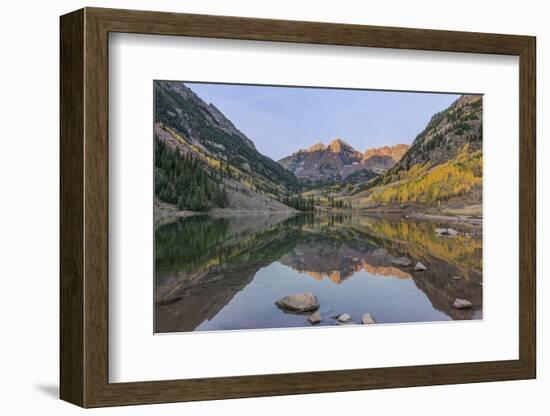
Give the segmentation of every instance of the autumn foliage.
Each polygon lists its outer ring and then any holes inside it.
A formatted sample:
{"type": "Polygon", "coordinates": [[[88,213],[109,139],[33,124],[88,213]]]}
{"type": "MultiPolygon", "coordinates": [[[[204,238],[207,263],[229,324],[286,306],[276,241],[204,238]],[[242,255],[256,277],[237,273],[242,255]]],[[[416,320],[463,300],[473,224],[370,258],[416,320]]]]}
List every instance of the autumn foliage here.
{"type": "Polygon", "coordinates": [[[430,162],[422,165],[415,165],[407,171],[399,173],[396,181],[388,185],[374,189],[369,198],[370,202],[382,204],[400,203],[418,203],[434,205],[454,197],[464,195],[477,188],[481,188],[482,182],[482,167],[483,163],[481,151],[469,152],[467,144],[458,155],[453,159],[433,167],[430,162]]]}

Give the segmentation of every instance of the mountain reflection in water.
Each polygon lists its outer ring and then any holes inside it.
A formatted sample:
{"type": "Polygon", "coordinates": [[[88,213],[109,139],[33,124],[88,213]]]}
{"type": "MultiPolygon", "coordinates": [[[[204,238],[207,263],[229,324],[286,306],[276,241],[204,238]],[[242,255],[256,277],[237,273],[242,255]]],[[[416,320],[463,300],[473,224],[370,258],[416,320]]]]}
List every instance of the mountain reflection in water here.
{"type": "Polygon", "coordinates": [[[323,320],[319,325],[337,325],[331,316],[347,312],[357,324],[366,311],[379,323],[422,322],[482,318],[482,244],[480,230],[463,228],[458,236],[439,236],[435,233],[436,223],[388,217],[301,214],[292,216],[268,215],[225,217],[198,216],[179,219],[175,222],[159,226],[156,231],[155,290],[155,332],[170,332],[298,327],[310,326],[305,315],[285,313],[273,303],[281,297],[310,290],[318,297],[323,320]],[[469,309],[455,309],[452,305],[456,298],[467,299],[474,305],[469,309]],[[397,266],[390,261],[404,255],[413,262],[409,267],[397,266]],[[414,264],[419,261],[428,267],[426,272],[414,272],[414,264]]]}

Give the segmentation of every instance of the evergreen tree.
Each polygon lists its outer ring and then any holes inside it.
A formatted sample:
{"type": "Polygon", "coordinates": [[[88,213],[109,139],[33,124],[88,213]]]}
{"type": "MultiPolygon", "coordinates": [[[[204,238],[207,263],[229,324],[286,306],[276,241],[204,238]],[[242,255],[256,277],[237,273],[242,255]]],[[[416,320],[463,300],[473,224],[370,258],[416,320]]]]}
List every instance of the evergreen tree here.
{"type": "Polygon", "coordinates": [[[220,184],[220,174],[212,173],[204,166],[203,162],[188,154],[184,154],[167,146],[157,138],[155,138],[155,193],[161,201],[177,205],[180,210],[186,209],[194,211],[206,211],[214,207],[224,208],[228,206],[228,199],[225,187],[220,184]]]}

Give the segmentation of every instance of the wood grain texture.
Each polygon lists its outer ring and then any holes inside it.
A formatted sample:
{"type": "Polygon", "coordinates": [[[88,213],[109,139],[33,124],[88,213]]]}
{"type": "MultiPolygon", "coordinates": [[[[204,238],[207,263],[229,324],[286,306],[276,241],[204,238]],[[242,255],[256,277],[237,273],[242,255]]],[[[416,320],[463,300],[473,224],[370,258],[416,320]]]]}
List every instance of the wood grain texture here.
{"type": "Polygon", "coordinates": [[[86,8],[87,14],[100,21],[104,29],[113,32],[136,33],[216,38],[339,45],[352,46],[445,51],[514,55],[518,55],[529,42],[530,37],[525,36],[449,31],[343,24],[219,16],[184,14],[174,13],[93,8],[86,8]]]}
{"type": "Polygon", "coordinates": [[[107,9],[87,8],[62,17],[61,22],[61,315],[61,395],[63,399],[84,407],[90,407],[311,393],[534,378],[536,373],[535,296],[535,104],[535,39],[531,37],[493,34],[442,31],[212,16],[107,9]],[[519,360],[471,363],[231,377],[127,383],[108,383],[108,62],[108,32],[115,32],[305,43],[513,55],[520,56],[520,271],[520,339],[519,360]]]}
{"type": "Polygon", "coordinates": [[[85,186],[84,207],[85,214],[84,221],[85,245],[84,267],[85,313],[84,331],[86,335],[85,354],[86,371],[85,376],[85,407],[96,401],[108,380],[108,225],[108,44],[108,32],[101,28],[101,22],[91,17],[90,13],[85,12],[86,17],[85,48],[84,57],[87,64],[84,69],[85,89],[85,104],[84,155],[85,163],[84,182],[85,186]]]}
{"type": "Polygon", "coordinates": [[[520,123],[520,141],[519,145],[520,161],[520,186],[519,193],[520,197],[519,216],[520,253],[519,264],[519,293],[520,317],[519,321],[520,353],[520,359],[528,369],[532,378],[536,378],[536,41],[533,37],[520,54],[520,101],[519,105],[520,123]]]}
{"type": "Polygon", "coordinates": [[[83,306],[84,302],[83,279],[84,230],[83,225],[83,174],[84,160],[83,155],[84,121],[84,77],[84,11],[78,11],[61,19],[60,26],[60,164],[60,398],[79,405],[84,405],[83,379],[85,372],[83,359],[84,339],[84,325],[83,306]]]}

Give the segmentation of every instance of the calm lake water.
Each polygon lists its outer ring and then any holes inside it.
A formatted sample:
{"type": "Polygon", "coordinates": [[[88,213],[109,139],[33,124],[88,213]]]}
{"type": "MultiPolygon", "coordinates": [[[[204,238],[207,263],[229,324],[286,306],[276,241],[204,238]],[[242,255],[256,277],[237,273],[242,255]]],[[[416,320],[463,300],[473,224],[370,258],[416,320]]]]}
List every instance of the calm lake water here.
{"type": "Polygon", "coordinates": [[[435,233],[436,223],[388,217],[383,218],[352,215],[323,215],[303,214],[293,216],[267,215],[215,218],[206,215],[179,219],[175,222],[159,226],[156,231],[155,332],[175,332],[298,327],[309,327],[308,315],[287,313],[277,307],[275,301],[284,296],[311,290],[319,299],[322,322],[316,326],[339,325],[333,317],[344,312],[350,314],[353,322],[359,323],[363,314],[368,311],[378,323],[425,322],[482,318],[482,242],[480,229],[458,228],[461,232],[458,236],[440,236],[435,233]],[[451,307],[456,298],[469,300],[474,307],[461,310],[451,307]],[[394,266],[391,260],[403,256],[408,257],[413,264],[408,267],[394,266]],[[428,267],[426,272],[414,272],[414,266],[418,260],[428,267]]]}

